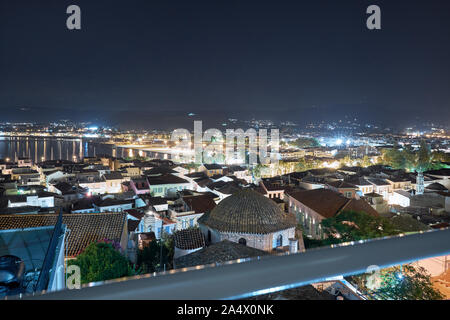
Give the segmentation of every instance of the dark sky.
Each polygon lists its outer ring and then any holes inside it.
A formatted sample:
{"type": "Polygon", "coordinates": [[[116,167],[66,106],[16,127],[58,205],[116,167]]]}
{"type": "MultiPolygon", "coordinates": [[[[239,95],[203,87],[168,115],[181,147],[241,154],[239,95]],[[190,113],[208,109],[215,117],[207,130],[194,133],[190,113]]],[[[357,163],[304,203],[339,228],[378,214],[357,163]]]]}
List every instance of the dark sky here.
{"type": "Polygon", "coordinates": [[[187,119],[187,113],[194,112],[203,120],[221,120],[229,117],[289,120],[301,123],[307,120],[331,120],[347,116],[401,126],[417,121],[431,120],[450,123],[450,0],[395,1],[327,0],[291,1],[233,0],[121,0],[71,0],[0,0],[0,100],[1,120],[50,120],[68,118],[142,127],[173,127],[187,119]],[[80,5],[82,13],[82,31],[69,31],[66,27],[66,7],[71,4],[80,5]],[[371,31],[366,28],[366,9],[371,3],[381,6],[382,30],[371,31]]]}

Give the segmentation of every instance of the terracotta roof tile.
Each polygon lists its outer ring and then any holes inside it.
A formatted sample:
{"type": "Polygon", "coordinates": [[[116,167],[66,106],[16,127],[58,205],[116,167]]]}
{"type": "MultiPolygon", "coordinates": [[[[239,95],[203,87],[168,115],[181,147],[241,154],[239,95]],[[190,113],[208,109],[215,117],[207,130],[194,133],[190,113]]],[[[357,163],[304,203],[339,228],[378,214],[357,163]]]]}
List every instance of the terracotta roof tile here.
{"type": "Polygon", "coordinates": [[[199,229],[195,228],[196,229],[187,229],[178,231],[174,233],[174,239],[175,247],[184,250],[191,250],[201,248],[205,246],[205,240],[203,235],[199,229]]]}
{"type": "MultiPolygon", "coordinates": [[[[105,239],[116,240],[120,240],[123,232],[126,217],[126,213],[90,213],[88,214],[63,214],[63,224],[67,225],[70,232],[67,238],[67,256],[72,257],[76,256],[82,252],[90,243],[105,239]]],[[[55,225],[57,220],[58,214],[30,214],[26,215],[0,215],[0,230],[30,228],[44,226],[55,225]]]]}
{"type": "Polygon", "coordinates": [[[287,229],[291,228],[296,226],[295,217],[289,214],[285,214],[275,202],[255,191],[249,189],[245,189],[237,192],[221,201],[210,213],[206,213],[197,221],[221,232],[260,234],[265,234],[287,229]]]}

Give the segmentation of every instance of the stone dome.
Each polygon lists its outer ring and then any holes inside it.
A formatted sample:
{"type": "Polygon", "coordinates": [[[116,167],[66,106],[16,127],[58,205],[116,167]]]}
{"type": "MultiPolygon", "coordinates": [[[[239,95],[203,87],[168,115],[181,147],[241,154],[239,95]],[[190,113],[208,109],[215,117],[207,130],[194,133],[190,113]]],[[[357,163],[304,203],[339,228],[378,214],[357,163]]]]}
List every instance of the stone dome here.
{"type": "Polygon", "coordinates": [[[245,189],[239,191],[223,200],[209,213],[205,213],[198,221],[199,223],[216,230],[220,232],[233,233],[260,234],[266,234],[296,227],[295,216],[284,213],[280,207],[272,200],[255,191],[249,189],[245,189]]]}

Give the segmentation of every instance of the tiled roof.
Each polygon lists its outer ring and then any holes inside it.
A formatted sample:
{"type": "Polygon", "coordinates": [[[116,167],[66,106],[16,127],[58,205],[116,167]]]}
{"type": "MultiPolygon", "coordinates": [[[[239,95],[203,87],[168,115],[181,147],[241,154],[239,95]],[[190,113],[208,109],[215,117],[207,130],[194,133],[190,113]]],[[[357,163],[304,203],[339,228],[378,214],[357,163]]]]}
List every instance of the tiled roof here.
{"type": "Polygon", "coordinates": [[[327,189],[317,189],[313,190],[292,192],[290,195],[295,199],[304,205],[313,210],[325,218],[333,217],[344,211],[362,211],[372,215],[378,216],[378,212],[371,207],[365,200],[349,199],[337,192],[327,189]]]}
{"type": "Polygon", "coordinates": [[[383,197],[383,196],[377,193],[373,192],[369,193],[364,194],[364,196],[369,197],[383,197]]]}
{"type": "Polygon", "coordinates": [[[239,166],[231,166],[227,168],[227,171],[230,172],[243,171],[247,170],[246,168],[239,166]]]}
{"type": "Polygon", "coordinates": [[[437,170],[433,170],[424,172],[424,174],[427,174],[441,176],[450,176],[450,169],[441,169],[437,170]]]}
{"type": "Polygon", "coordinates": [[[267,191],[284,191],[284,186],[279,185],[268,182],[261,182],[267,191]]]}
{"type": "Polygon", "coordinates": [[[385,178],[388,180],[394,182],[408,182],[409,180],[409,178],[405,176],[390,176],[389,178],[385,178]]]}
{"type": "Polygon", "coordinates": [[[368,181],[373,184],[379,186],[386,186],[391,185],[386,180],[378,178],[367,178],[368,181]]]}
{"type": "Polygon", "coordinates": [[[327,218],[333,216],[347,203],[349,199],[334,191],[327,189],[314,189],[314,190],[291,192],[290,195],[299,202],[313,210],[322,216],[327,218]]]}
{"type": "Polygon", "coordinates": [[[148,204],[153,206],[158,205],[162,205],[167,204],[167,198],[159,197],[153,197],[150,195],[140,195],[141,199],[142,199],[148,204]]]}
{"type": "Polygon", "coordinates": [[[66,194],[70,192],[74,192],[74,186],[66,182],[60,182],[55,185],[54,184],[54,188],[58,189],[62,194],[66,194]]]}
{"type": "Polygon", "coordinates": [[[139,220],[140,220],[145,216],[145,212],[143,210],[133,209],[132,209],[125,210],[125,212],[130,215],[139,220]]]}
{"type": "Polygon", "coordinates": [[[295,218],[289,214],[285,214],[277,204],[270,199],[253,190],[248,189],[246,190],[241,190],[221,201],[210,213],[206,213],[199,218],[198,222],[222,232],[237,233],[264,234],[270,233],[295,227],[295,218]]]}
{"type": "Polygon", "coordinates": [[[204,187],[208,185],[214,181],[208,177],[204,177],[206,178],[201,178],[194,181],[199,185],[199,186],[203,188],[204,187]]]}
{"type": "Polygon", "coordinates": [[[222,166],[217,164],[204,164],[204,167],[208,170],[221,170],[222,168],[222,166]]]}
{"type": "Polygon", "coordinates": [[[107,198],[103,200],[101,199],[96,200],[95,203],[98,207],[99,207],[118,206],[128,204],[133,204],[134,206],[135,200],[133,199],[123,199],[125,200],[117,199],[107,198]]]}
{"type": "Polygon", "coordinates": [[[327,183],[330,186],[339,189],[355,189],[356,187],[354,185],[344,181],[338,180],[339,181],[335,181],[327,183]]]}
{"type": "Polygon", "coordinates": [[[81,210],[91,209],[94,208],[94,203],[96,199],[99,199],[96,197],[90,197],[88,198],[83,198],[78,200],[73,203],[72,207],[72,211],[81,210]]]}
{"type": "Polygon", "coordinates": [[[128,232],[132,232],[136,231],[137,227],[138,228],[140,221],[131,219],[128,219],[127,225],[128,229],[128,232]]]}
{"type": "Polygon", "coordinates": [[[163,166],[158,166],[160,167],[155,167],[151,169],[145,171],[144,174],[146,175],[153,176],[158,175],[173,174],[178,172],[169,167],[163,166]]]}
{"type": "Polygon", "coordinates": [[[175,247],[184,250],[191,250],[201,248],[205,246],[205,240],[203,235],[199,229],[195,228],[196,229],[187,229],[178,231],[174,233],[174,239],[175,247]]]}
{"type": "Polygon", "coordinates": [[[233,194],[241,190],[240,186],[235,182],[233,181],[227,182],[219,181],[209,185],[207,186],[212,190],[218,191],[219,192],[223,194],[233,194]]]}
{"type": "Polygon", "coordinates": [[[216,243],[187,255],[175,259],[175,264],[176,268],[180,268],[191,267],[199,265],[205,265],[215,263],[221,263],[234,260],[267,255],[269,254],[267,252],[237,243],[226,240],[216,243]]]}
{"type": "Polygon", "coordinates": [[[346,211],[363,212],[370,215],[375,216],[379,216],[378,212],[368,203],[365,201],[361,199],[349,199],[346,205],[340,209],[337,213],[338,214],[343,212],[346,211]]]}
{"type": "Polygon", "coordinates": [[[346,180],[346,182],[355,186],[371,186],[372,184],[364,178],[362,177],[352,177],[346,180]]]}
{"type": "MultiPolygon", "coordinates": [[[[91,213],[89,214],[63,214],[63,224],[67,225],[70,232],[67,238],[67,257],[74,257],[81,253],[90,243],[105,239],[116,240],[120,240],[122,236],[124,225],[126,221],[126,213],[91,213]]],[[[0,215],[0,230],[30,228],[44,226],[55,225],[57,220],[58,214],[31,214],[27,215],[0,215]]]]}
{"type": "Polygon", "coordinates": [[[123,179],[122,173],[121,172],[113,171],[114,172],[107,173],[103,175],[104,179],[107,180],[119,180],[123,179]]]}
{"type": "Polygon", "coordinates": [[[211,211],[216,205],[216,204],[213,199],[208,195],[201,195],[197,196],[193,196],[183,197],[183,200],[189,208],[197,213],[203,213],[211,211]]]}
{"type": "Polygon", "coordinates": [[[435,182],[436,183],[432,183],[425,187],[426,189],[440,191],[448,191],[448,189],[443,185],[439,183],[435,182]]]}
{"type": "Polygon", "coordinates": [[[150,185],[155,185],[174,184],[186,184],[190,183],[186,180],[174,175],[170,174],[164,174],[160,176],[148,176],[148,181],[150,185]]]}
{"type": "Polygon", "coordinates": [[[203,178],[207,177],[205,173],[205,172],[201,171],[203,172],[195,172],[187,174],[186,173],[186,177],[188,177],[194,179],[199,178],[203,178]]]}

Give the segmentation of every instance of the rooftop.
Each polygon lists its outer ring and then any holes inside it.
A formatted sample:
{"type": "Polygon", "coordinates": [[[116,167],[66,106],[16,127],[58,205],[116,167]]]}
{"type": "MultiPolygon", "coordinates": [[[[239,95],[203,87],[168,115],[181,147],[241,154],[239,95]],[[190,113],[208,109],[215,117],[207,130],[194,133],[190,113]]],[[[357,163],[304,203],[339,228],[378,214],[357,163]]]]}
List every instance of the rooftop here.
{"type": "Polygon", "coordinates": [[[316,190],[301,191],[293,192],[289,195],[304,205],[310,208],[325,218],[333,217],[344,211],[351,211],[364,212],[368,214],[378,216],[378,212],[374,209],[365,201],[361,199],[349,199],[334,191],[327,189],[314,189],[316,190]]]}
{"type": "Polygon", "coordinates": [[[285,214],[275,202],[255,191],[247,189],[237,192],[221,201],[210,213],[205,213],[198,221],[202,224],[222,232],[260,234],[265,234],[287,229],[291,228],[296,226],[295,218],[289,214],[285,214]]]}
{"type": "MultiPolygon", "coordinates": [[[[80,253],[91,243],[100,240],[108,239],[113,240],[121,240],[126,217],[126,213],[91,213],[89,214],[63,214],[63,224],[66,225],[70,232],[67,238],[67,256],[70,257],[76,256],[80,253]]],[[[28,215],[0,215],[0,230],[32,228],[46,226],[53,226],[57,223],[58,214],[32,214],[28,215]]]]}
{"type": "Polygon", "coordinates": [[[180,230],[174,233],[174,239],[175,247],[184,250],[191,250],[205,247],[205,240],[203,235],[198,228],[190,228],[188,229],[180,230]]]}
{"type": "Polygon", "coordinates": [[[175,259],[175,265],[177,269],[180,268],[191,267],[199,265],[205,265],[215,263],[221,263],[238,259],[269,255],[268,253],[248,246],[226,240],[216,243],[187,255],[175,259]]]}

